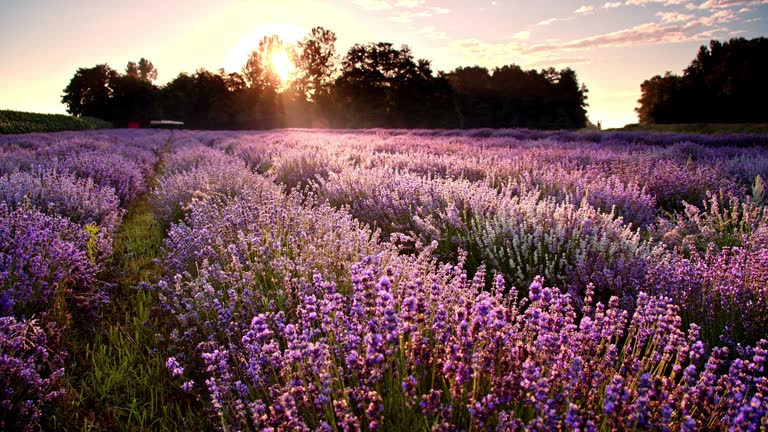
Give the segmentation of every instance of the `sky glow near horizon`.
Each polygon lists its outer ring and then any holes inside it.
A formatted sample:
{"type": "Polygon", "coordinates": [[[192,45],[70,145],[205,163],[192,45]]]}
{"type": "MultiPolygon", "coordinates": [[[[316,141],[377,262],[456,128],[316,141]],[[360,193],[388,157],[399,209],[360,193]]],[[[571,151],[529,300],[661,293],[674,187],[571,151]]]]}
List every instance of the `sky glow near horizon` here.
{"type": "Polygon", "coordinates": [[[152,61],[160,73],[156,84],[163,85],[181,72],[191,73],[200,68],[216,71],[223,67],[232,73],[263,35],[277,34],[288,42],[302,38],[313,26],[322,26],[337,33],[337,51],[341,57],[354,43],[383,42],[410,46],[415,57],[431,60],[434,70],[450,71],[458,66],[480,65],[490,68],[515,63],[526,69],[571,67],[588,89],[588,118],[593,122],[601,121],[603,127],[618,127],[637,121],[635,111],[642,81],[667,71],[679,74],[692,61],[699,47],[713,39],[768,37],[768,0],[704,0],[548,1],[527,2],[496,0],[475,2],[426,0],[285,0],[280,2],[179,0],[151,1],[40,0],[35,2],[4,0],[0,6],[0,109],[55,113],[66,113],[60,95],[77,69],[104,63],[123,73],[126,63],[144,57],[152,61]]]}

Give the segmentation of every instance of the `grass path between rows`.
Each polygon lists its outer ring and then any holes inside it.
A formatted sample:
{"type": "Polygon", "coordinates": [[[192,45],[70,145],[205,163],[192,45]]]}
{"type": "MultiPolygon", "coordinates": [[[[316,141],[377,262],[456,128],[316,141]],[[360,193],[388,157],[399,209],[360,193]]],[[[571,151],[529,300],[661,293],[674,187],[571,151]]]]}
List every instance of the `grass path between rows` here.
{"type": "MultiPolygon", "coordinates": [[[[179,389],[179,383],[171,377],[167,370],[157,334],[164,332],[161,319],[156,310],[157,294],[137,287],[143,282],[153,284],[162,274],[162,268],[156,260],[161,254],[167,227],[154,215],[149,192],[134,200],[129,207],[123,222],[114,239],[113,254],[104,276],[105,282],[111,285],[110,303],[100,309],[100,320],[84,328],[92,327],[94,331],[74,335],[67,366],[68,397],[57,406],[52,424],[55,429],[78,431],[122,430],[127,431],[154,430],[199,430],[200,408],[179,389]]],[[[166,143],[157,163],[154,174],[147,182],[150,190],[162,174],[164,156],[169,153],[172,135],[166,143]]]]}

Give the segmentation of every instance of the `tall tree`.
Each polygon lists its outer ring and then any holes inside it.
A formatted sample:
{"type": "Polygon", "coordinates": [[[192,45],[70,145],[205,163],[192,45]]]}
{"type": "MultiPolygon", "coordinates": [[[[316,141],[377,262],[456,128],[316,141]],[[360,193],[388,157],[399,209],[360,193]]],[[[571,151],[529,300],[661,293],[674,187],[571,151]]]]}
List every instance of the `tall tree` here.
{"type": "Polygon", "coordinates": [[[112,117],[110,99],[113,93],[114,86],[119,74],[105,63],[89,68],[79,68],[65,89],[62,98],[62,103],[66,104],[68,113],[77,116],[89,116],[111,121],[112,117]]]}
{"type": "Polygon", "coordinates": [[[768,122],[768,106],[765,102],[768,97],[768,82],[765,78],[768,74],[768,38],[761,37],[749,40],[742,38],[735,38],[725,42],[711,41],[709,46],[701,46],[696,56],[681,76],[668,73],[664,76],[655,76],[641,84],[641,95],[637,112],[641,123],[737,122],[768,122]]]}
{"type": "Polygon", "coordinates": [[[540,71],[523,69],[519,66],[513,64],[495,68],[491,73],[486,69],[478,66],[458,68],[448,75],[456,94],[463,121],[463,127],[473,128],[484,127],[501,128],[518,127],[541,128],[580,128],[586,126],[586,87],[578,83],[576,73],[570,69],[557,70],[551,67],[540,71]]]}
{"type": "Polygon", "coordinates": [[[142,57],[139,62],[129,61],[126,67],[126,76],[148,82],[153,82],[157,80],[158,73],[152,62],[142,57]]]}
{"type": "Polygon", "coordinates": [[[436,121],[446,127],[459,125],[453,102],[453,94],[445,78],[433,76],[429,61],[423,60],[415,61],[409,46],[403,46],[398,50],[389,43],[370,43],[364,45],[356,44],[349,50],[342,63],[342,73],[335,83],[336,98],[340,107],[344,107],[344,124],[353,127],[437,127],[436,121]]]}
{"type": "Polygon", "coordinates": [[[286,50],[283,41],[275,34],[270,36],[264,36],[259,43],[258,49],[252,51],[242,69],[242,74],[249,87],[261,91],[267,90],[278,91],[283,83],[278,73],[275,69],[270,60],[272,56],[278,52],[286,50]]]}
{"type": "Polygon", "coordinates": [[[161,102],[163,110],[170,118],[182,120],[191,127],[216,129],[234,127],[234,122],[232,118],[234,114],[229,109],[231,105],[231,94],[222,76],[203,69],[198,69],[195,74],[190,75],[182,73],[169,83],[162,89],[161,102]]]}
{"type": "Polygon", "coordinates": [[[338,58],[336,53],[335,44],[337,39],[335,33],[320,27],[314,27],[308,35],[297,43],[293,53],[293,59],[297,71],[294,86],[297,91],[305,95],[306,99],[316,102],[323,96],[328,94],[333,83],[333,78],[336,71],[338,58]]]}
{"type": "Polygon", "coordinates": [[[113,79],[112,86],[113,90],[110,101],[112,121],[116,127],[122,127],[131,122],[138,122],[146,124],[150,119],[159,117],[159,110],[157,104],[156,105],[158,90],[152,83],[131,75],[126,74],[113,79]]]}
{"type": "Polygon", "coordinates": [[[144,81],[148,82],[152,82],[156,81],[158,76],[158,72],[152,62],[142,57],[138,64],[139,77],[144,81]]]}

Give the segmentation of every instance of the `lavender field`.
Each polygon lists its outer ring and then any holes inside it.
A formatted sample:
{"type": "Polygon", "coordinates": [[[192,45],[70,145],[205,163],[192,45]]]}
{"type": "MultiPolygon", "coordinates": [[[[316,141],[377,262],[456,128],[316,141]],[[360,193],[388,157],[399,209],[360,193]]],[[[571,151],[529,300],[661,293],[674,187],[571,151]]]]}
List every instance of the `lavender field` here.
{"type": "Polygon", "coordinates": [[[755,431],[768,429],[768,333],[768,136],[547,132],[520,130],[425,131],[415,130],[220,132],[109,130],[0,137],[0,430],[503,430],[718,430],[755,431]]]}

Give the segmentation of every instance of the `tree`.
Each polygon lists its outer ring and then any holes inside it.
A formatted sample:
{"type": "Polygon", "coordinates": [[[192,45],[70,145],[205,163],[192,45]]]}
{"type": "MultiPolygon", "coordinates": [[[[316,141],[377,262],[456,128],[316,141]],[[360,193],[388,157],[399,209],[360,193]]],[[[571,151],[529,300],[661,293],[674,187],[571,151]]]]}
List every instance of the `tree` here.
{"type": "Polygon", "coordinates": [[[227,88],[231,92],[236,92],[241,91],[247,88],[247,84],[244,77],[240,74],[236,72],[226,73],[225,69],[219,68],[219,73],[227,88]]]}
{"type": "Polygon", "coordinates": [[[740,122],[768,122],[768,106],[764,103],[768,96],[768,82],[765,78],[768,74],[768,39],[762,37],[749,40],[742,38],[735,38],[725,42],[711,41],[709,46],[701,46],[696,56],[680,76],[668,73],[664,76],[655,76],[641,84],[641,97],[638,101],[639,105],[636,109],[641,123],[740,122]]]}
{"type": "Polygon", "coordinates": [[[333,83],[333,77],[336,71],[337,57],[335,48],[336,36],[334,32],[320,27],[316,27],[311,30],[310,34],[296,44],[293,54],[293,60],[297,70],[296,78],[293,84],[297,91],[305,95],[306,99],[316,102],[324,95],[328,94],[333,83]]]}
{"type": "Polygon", "coordinates": [[[89,68],[79,68],[65,89],[61,102],[67,105],[67,111],[74,116],[87,116],[99,118],[110,121],[112,120],[111,99],[114,87],[119,74],[105,63],[89,68]]]}
{"type": "Polygon", "coordinates": [[[279,75],[275,69],[270,63],[270,59],[275,53],[285,50],[283,41],[276,35],[264,36],[259,43],[258,49],[251,52],[246,63],[242,69],[242,74],[249,87],[255,89],[260,92],[265,90],[278,91],[281,87],[282,83],[279,75]]]}
{"type": "Polygon", "coordinates": [[[187,125],[192,127],[216,129],[234,127],[234,113],[231,109],[231,94],[222,76],[203,69],[198,69],[194,75],[180,74],[163,88],[161,94],[161,103],[163,110],[170,118],[183,120],[187,125]]]}
{"type": "Polygon", "coordinates": [[[639,122],[643,124],[666,123],[676,122],[678,119],[675,113],[677,109],[675,101],[679,96],[682,78],[668,71],[663,77],[657,75],[648,80],[644,81],[641,85],[641,97],[639,100],[640,106],[634,110],[638,113],[639,122]]]}
{"type": "Polygon", "coordinates": [[[429,61],[423,60],[415,61],[409,47],[403,46],[397,50],[389,43],[370,43],[365,45],[356,44],[349,50],[342,63],[342,73],[335,83],[335,89],[338,106],[345,108],[343,114],[345,125],[356,127],[448,127],[458,125],[458,119],[453,100],[453,94],[446,78],[433,76],[429,61]]]}
{"type": "Polygon", "coordinates": [[[512,64],[495,68],[490,74],[487,69],[478,66],[458,68],[447,75],[456,93],[463,121],[462,127],[473,128],[487,127],[496,128],[504,127],[555,128],[580,128],[586,126],[586,87],[578,83],[576,73],[570,69],[557,70],[553,68],[534,70],[523,70],[520,66],[512,64]]]}
{"type": "Polygon", "coordinates": [[[114,78],[112,86],[113,90],[110,100],[112,122],[117,126],[124,126],[131,122],[135,122],[146,123],[154,117],[159,116],[159,111],[156,104],[158,90],[152,83],[131,75],[128,74],[114,78]]]}
{"type": "Polygon", "coordinates": [[[126,67],[126,76],[148,82],[153,82],[157,79],[158,73],[152,62],[142,57],[138,63],[131,61],[129,61],[126,67]]]}

